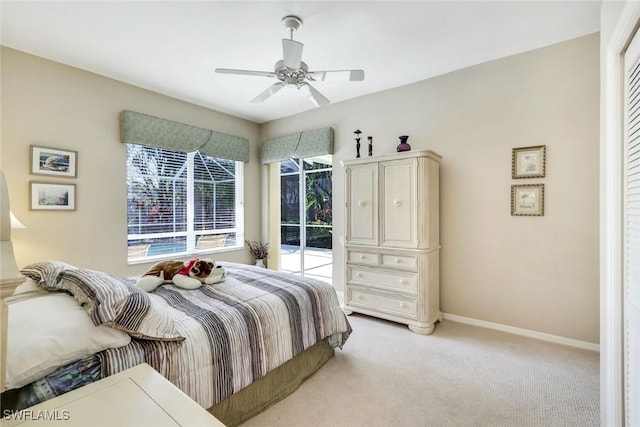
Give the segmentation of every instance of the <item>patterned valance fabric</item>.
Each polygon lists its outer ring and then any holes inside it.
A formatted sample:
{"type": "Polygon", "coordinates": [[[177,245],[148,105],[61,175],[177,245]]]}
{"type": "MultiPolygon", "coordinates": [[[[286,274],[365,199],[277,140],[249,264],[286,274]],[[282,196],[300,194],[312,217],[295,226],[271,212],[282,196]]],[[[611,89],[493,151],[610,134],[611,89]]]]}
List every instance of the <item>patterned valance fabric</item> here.
{"type": "Polygon", "coordinates": [[[123,110],[120,116],[121,142],[159,147],[171,150],[190,152],[199,150],[204,154],[215,157],[245,162],[249,161],[250,148],[248,139],[181,123],[128,110],[123,110]]]}
{"type": "Polygon", "coordinates": [[[299,158],[303,158],[328,154],[333,154],[334,150],[334,133],[333,128],[327,127],[288,135],[268,140],[263,142],[261,152],[261,162],[265,164],[282,161],[292,157],[299,158]]]}

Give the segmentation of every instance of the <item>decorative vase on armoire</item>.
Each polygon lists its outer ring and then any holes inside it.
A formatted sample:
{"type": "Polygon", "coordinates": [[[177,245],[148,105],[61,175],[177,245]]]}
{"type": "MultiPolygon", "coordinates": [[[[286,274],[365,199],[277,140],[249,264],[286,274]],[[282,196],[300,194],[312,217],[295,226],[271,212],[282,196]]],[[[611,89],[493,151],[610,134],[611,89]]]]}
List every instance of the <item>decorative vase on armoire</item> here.
{"type": "Polygon", "coordinates": [[[411,146],[407,142],[407,141],[409,137],[408,135],[401,135],[403,136],[399,136],[400,142],[397,147],[397,152],[411,151],[411,146]]]}

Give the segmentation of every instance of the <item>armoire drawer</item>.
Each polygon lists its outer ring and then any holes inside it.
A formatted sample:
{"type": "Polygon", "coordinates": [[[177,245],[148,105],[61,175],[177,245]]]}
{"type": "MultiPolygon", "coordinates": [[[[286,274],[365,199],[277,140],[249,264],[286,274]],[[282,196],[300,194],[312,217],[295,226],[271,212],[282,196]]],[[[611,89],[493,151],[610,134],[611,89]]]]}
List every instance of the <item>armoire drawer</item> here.
{"type": "Polygon", "coordinates": [[[382,295],[368,292],[359,288],[348,287],[347,298],[347,304],[351,306],[380,311],[404,317],[413,319],[417,318],[417,300],[407,300],[388,295],[382,295]]]}
{"type": "Polygon", "coordinates": [[[371,252],[352,250],[347,250],[347,260],[349,263],[367,265],[378,266],[378,252],[371,252]]]}
{"type": "Polygon", "coordinates": [[[398,272],[380,269],[371,269],[348,266],[347,283],[359,283],[370,287],[374,287],[396,291],[400,291],[417,294],[417,273],[402,272],[398,272]]]}
{"type": "Polygon", "coordinates": [[[417,271],[418,267],[418,255],[406,254],[401,255],[390,253],[386,253],[382,252],[381,255],[380,266],[385,267],[396,268],[409,270],[413,271],[417,271]]]}

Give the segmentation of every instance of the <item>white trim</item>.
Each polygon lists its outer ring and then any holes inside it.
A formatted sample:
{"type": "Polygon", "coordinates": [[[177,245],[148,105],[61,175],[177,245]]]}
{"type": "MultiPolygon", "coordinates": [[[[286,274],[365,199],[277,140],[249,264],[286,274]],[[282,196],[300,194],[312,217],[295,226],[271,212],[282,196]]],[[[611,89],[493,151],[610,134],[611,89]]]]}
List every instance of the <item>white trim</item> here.
{"type": "MultiPolygon", "coordinates": [[[[454,322],[466,324],[499,331],[559,344],[591,351],[599,352],[601,347],[597,344],[539,332],[510,326],[461,316],[447,313],[442,313],[442,318],[454,322]]],[[[336,290],[339,302],[344,305],[344,292],[336,290]]]]}
{"type": "Polygon", "coordinates": [[[281,258],[280,254],[281,240],[281,207],[280,203],[281,193],[280,170],[281,162],[274,162],[266,165],[266,175],[267,179],[268,191],[266,203],[267,203],[266,210],[268,213],[268,242],[271,249],[268,253],[267,264],[269,269],[276,270],[280,270],[281,258]]]}
{"type": "Polygon", "coordinates": [[[244,247],[245,235],[245,202],[244,197],[245,193],[244,189],[245,183],[245,163],[241,161],[236,161],[235,164],[236,171],[235,178],[235,197],[236,201],[235,206],[235,216],[236,225],[235,229],[236,235],[236,243],[235,247],[241,248],[244,247]]]}
{"type": "Polygon", "coordinates": [[[549,342],[560,344],[591,351],[599,352],[599,345],[592,343],[539,332],[481,320],[461,316],[447,313],[443,313],[443,319],[455,322],[467,324],[523,336],[549,342]]]}
{"type": "Polygon", "coordinates": [[[600,365],[600,377],[601,425],[614,427],[625,425],[624,394],[623,340],[622,331],[623,319],[622,305],[623,301],[622,288],[623,257],[622,248],[623,186],[622,182],[623,140],[624,62],[622,57],[640,21],[640,2],[627,2],[616,24],[608,45],[602,53],[602,83],[600,171],[600,339],[601,346],[600,365]]]}

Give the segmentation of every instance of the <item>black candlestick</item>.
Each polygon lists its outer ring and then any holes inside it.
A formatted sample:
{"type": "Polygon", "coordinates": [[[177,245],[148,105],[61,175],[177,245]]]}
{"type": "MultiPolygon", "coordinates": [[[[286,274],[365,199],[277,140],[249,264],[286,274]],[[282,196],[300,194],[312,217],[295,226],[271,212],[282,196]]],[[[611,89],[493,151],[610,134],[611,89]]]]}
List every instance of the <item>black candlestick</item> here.
{"type": "Polygon", "coordinates": [[[372,156],[373,148],[372,136],[368,136],[368,156],[372,156]]]}
{"type": "Polygon", "coordinates": [[[360,146],[361,148],[360,140],[361,138],[359,137],[362,132],[359,129],[353,132],[356,134],[356,139],[355,137],[356,143],[356,157],[359,158],[360,158],[360,146]]]}

